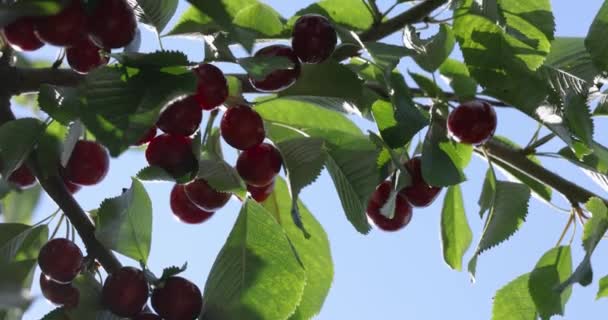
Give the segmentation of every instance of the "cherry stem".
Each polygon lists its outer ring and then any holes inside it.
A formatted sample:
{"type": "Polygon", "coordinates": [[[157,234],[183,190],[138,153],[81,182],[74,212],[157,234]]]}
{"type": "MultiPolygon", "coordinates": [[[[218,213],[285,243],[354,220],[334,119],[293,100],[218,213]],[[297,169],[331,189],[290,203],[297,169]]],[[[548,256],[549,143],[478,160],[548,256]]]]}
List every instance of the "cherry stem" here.
{"type": "Polygon", "coordinates": [[[563,230],[558,241],[557,242],[555,246],[557,247],[560,245],[564,238],[566,234],[570,228],[572,224],[575,220],[575,215],[574,210],[571,210],[571,212],[566,225],[563,230]]]}

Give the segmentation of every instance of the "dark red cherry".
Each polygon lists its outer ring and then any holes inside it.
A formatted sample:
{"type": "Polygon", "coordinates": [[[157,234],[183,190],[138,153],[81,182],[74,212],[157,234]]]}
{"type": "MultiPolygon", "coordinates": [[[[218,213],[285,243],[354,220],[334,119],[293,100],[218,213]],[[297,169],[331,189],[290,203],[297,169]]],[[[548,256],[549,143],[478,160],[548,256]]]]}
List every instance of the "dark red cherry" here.
{"type": "Polygon", "coordinates": [[[109,170],[109,156],[105,147],[98,143],[93,141],[80,140],[76,143],[65,169],[66,178],[73,183],[86,186],[94,185],[100,183],[105,177],[109,170]]]}
{"type": "Polygon", "coordinates": [[[8,181],[14,184],[19,187],[24,189],[28,188],[32,186],[37,182],[35,177],[26,165],[22,164],[19,168],[12,172],[8,179],[8,181]]]}
{"type": "Polygon", "coordinates": [[[404,197],[413,207],[425,207],[431,204],[436,199],[442,188],[428,185],[423,179],[421,167],[421,157],[414,157],[407,162],[406,165],[411,177],[411,185],[403,189],[399,193],[399,195],[404,197]]]}
{"type": "Polygon", "coordinates": [[[456,141],[467,144],[479,145],[484,143],[492,137],[497,127],[497,117],[494,109],[489,103],[482,101],[471,101],[463,103],[451,112],[448,118],[447,125],[449,133],[456,141]]]}
{"type": "Polygon", "coordinates": [[[173,102],[165,108],[157,122],[157,127],[167,134],[189,136],[194,134],[199,127],[202,120],[202,112],[194,96],[188,96],[173,102]]]}
{"type": "Polygon", "coordinates": [[[72,69],[80,73],[85,74],[100,66],[107,64],[110,58],[100,52],[102,49],[92,42],[89,38],[86,38],[66,50],[66,54],[68,63],[72,69]]]}
{"type": "Polygon", "coordinates": [[[32,18],[21,18],[4,27],[3,32],[8,43],[15,49],[19,51],[34,51],[44,46],[44,44],[35,33],[35,20],[32,18]]]}
{"type": "Polygon", "coordinates": [[[144,135],[135,145],[139,146],[150,142],[157,134],[157,128],[156,126],[152,126],[144,135]]]}
{"type": "Polygon", "coordinates": [[[59,283],[69,283],[77,276],[81,269],[83,260],[83,256],[82,252],[74,242],[64,238],[56,238],[46,243],[41,249],[39,253],[38,262],[42,272],[51,279],[59,283]]]}
{"type": "Polygon", "coordinates": [[[197,92],[195,96],[200,106],[204,110],[212,110],[219,106],[225,102],[229,94],[227,81],[222,71],[212,64],[202,64],[193,69],[193,70],[198,79],[197,92]]]}
{"type": "Polygon", "coordinates": [[[220,125],[222,137],[228,144],[237,149],[242,150],[248,149],[262,143],[265,137],[265,132],[263,120],[257,112],[250,107],[245,105],[239,105],[230,108],[224,113],[220,125]]]}
{"type": "Polygon", "coordinates": [[[121,48],[130,44],[135,37],[137,26],[137,22],[134,11],[126,0],[104,0],[98,2],[89,18],[89,32],[94,42],[100,47],[114,49],[121,48]]]}
{"type": "Polygon", "coordinates": [[[190,224],[198,224],[206,221],[215,213],[213,212],[206,211],[200,208],[190,200],[186,194],[184,185],[176,184],[171,191],[170,200],[170,206],[175,217],[182,222],[190,224]]]}
{"type": "Polygon", "coordinates": [[[277,70],[270,73],[263,80],[257,80],[251,77],[250,78],[250,82],[258,91],[265,92],[274,92],[284,90],[295,83],[300,74],[301,68],[299,60],[297,56],[290,46],[283,45],[271,45],[256,52],[255,56],[258,57],[260,56],[275,57],[279,56],[288,58],[293,63],[293,67],[289,69],[277,70]]]}
{"type": "Polygon", "coordinates": [[[196,169],[197,163],[192,150],[192,140],[188,137],[176,135],[163,134],[154,138],[149,144],[146,151],[146,159],[150,165],[159,167],[173,175],[179,177],[192,172],[196,169]]]}
{"type": "Polygon", "coordinates": [[[159,316],[155,314],[151,313],[141,313],[132,318],[132,320],[161,320],[163,319],[159,316]]]}
{"type": "Polygon", "coordinates": [[[56,305],[60,306],[64,306],[67,308],[73,308],[78,306],[80,295],[78,290],[70,284],[61,284],[54,281],[50,279],[41,272],[39,281],[42,294],[48,301],[56,305]]]}
{"type": "Polygon", "coordinates": [[[393,218],[389,218],[382,214],[381,209],[389,199],[392,186],[388,180],[379,185],[368,203],[367,214],[369,217],[377,227],[385,231],[396,231],[401,229],[409,223],[412,217],[412,208],[409,204],[403,197],[397,196],[393,218]]]}
{"type": "Polygon", "coordinates": [[[158,287],[153,291],[151,301],[154,310],[165,320],[193,320],[200,314],[203,302],[200,289],[193,283],[183,278],[174,276],[166,280],[164,284],[158,287]]]}
{"type": "Polygon", "coordinates": [[[197,179],[185,185],[185,191],[187,196],[192,202],[203,210],[212,212],[221,209],[229,200],[232,194],[217,191],[210,186],[204,179],[197,179]]]}
{"type": "Polygon", "coordinates": [[[80,0],[74,0],[58,14],[51,16],[40,17],[36,21],[35,31],[38,37],[43,41],[49,44],[56,46],[68,47],[76,45],[82,41],[87,37],[87,17],[83,6],[80,0]]]}
{"type": "Polygon", "coordinates": [[[250,186],[252,185],[247,185],[247,189],[253,199],[260,203],[263,202],[271,195],[274,190],[275,180],[273,180],[269,185],[260,187],[250,186]]]}
{"type": "Polygon", "coordinates": [[[276,176],[279,172],[282,165],[282,159],[278,150],[273,146],[267,143],[263,143],[252,148],[246,150],[241,153],[237,160],[237,170],[239,174],[248,185],[259,187],[266,186],[272,183],[276,176]]]}
{"type": "Polygon", "coordinates": [[[148,285],[145,277],[142,271],[132,267],[122,267],[122,268],[108,276],[104,284],[102,291],[102,300],[105,307],[109,309],[112,313],[121,317],[133,317],[141,312],[149,297],[148,285]]]}
{"type": "Polygon", "coordinates": [[[336,47],[337,39],[337,35],[335,29],[328,19],[323,16],[315,14],[307,14],[299,18],[294,25],[292,43],[293,49],[302,62],[314,64],[323,62],[330,57],[336,47]]]}
{"type": "Polygon", "coordinates": [[[62,173],[61,176],[67,190],[72,194],[74,194],[81,190],[81,186],[76,184],[72,182],[66,178],[64,173],[62,173]]]}

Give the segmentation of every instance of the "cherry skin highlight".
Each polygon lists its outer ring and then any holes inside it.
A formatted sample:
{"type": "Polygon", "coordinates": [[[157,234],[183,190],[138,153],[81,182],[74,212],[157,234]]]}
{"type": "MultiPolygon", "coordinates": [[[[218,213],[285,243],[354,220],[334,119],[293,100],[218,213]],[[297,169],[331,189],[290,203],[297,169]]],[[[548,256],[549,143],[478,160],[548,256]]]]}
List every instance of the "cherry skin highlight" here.
{"type": "Polygon", "coordinates": [[[170,206],[175,217],[182,222],[189,224],[199,224],[204,222],[210,218],[215,212],[206,211],[200,208],[189,199],[186,194],[184,185],[176,184],[173,188],[170,195],[170,206]]]}
{"type": "Polygon", "coordinates": [[[300,74],[301,70],[300,62],[297,56],[290,46],[282,45],[271,45],[256,52],[255,57],[265,56],[270,57],[286,57],[293,63],[293,67],[289,69],[279,70],[274,71],[269,74],[263,79],[259,80],[252,77],[249,78],[250,82],[255,89],[262,92],[277,92],[286,89],[295,83],[300,74]]]}
{"type": "Polygon", "coordinates": [[[494,109],[489,103],[482,101],[471,101],[463,103],[451,112],[447,120],[447,124],[449,135],[457,141],[462,143],[476,145],[483,144],[493,136],[497,126],[497,117],[494,109]]]}
{"type": "Polygon", "coordinates": [[[154,309],[164,320],[193,320],[198,316],[201,310],[203,302],[200,289],[194,284],[186,279],[175,276],[167,279],[163,286],[157,288],[153,291],[151,301],[154,309]]]}
{"type": "Polygon", "coordinates": [[[149,164],[153,166],[157,166],[164,169],[169,173],[175,176],[182,176],[195,170],[197,165],[195,157],[192,150],[192,140],[188,137],[166,134],[155,137],[149,144],[146,151],[146,158],[149,164]]]}
{"type": "Polygon", "coordinates": [[[87,37],[87,17],[83,6],[80,0],[74,0],[58,14],[51,16],[40,17],[36,21],[35,31],[38,37],[43,41],[54,46],[69,47],[76,45],[87,37]]]}
{"type": "Polygon", "coordinates": [[[431,204],[437,197],[441,190],[440,187],[431,186],[424,181],[421,168],[421,157],[414,157],[408,161],[406,165],[411,177],[411,185],[402,189],[398,194],[403,197],[414,207],[425,207],[431,204]]]}
{"type": "Polygon", "coordinates": [[[193,69],[193,71],[198,78],[197,92],[195,96],[196,99],[203,110],[212,110],[224,103],[228,97],[229,91],[227,81],[222,71],[212,64],[202,64],[193,69]]]}
{"type": "Polygon", "coordinates": [[[92,39],[99,47],[114,49],[121,48],[130,44],[135,37],[137,26],[137,22],[134,11],[128,3],[124,0],[104,0],[99,3],[90,16],[88,27],[92,39]]]}
{"type": "Polygon", "coordinates": [[[61,284],[54,281],[48,278],[43,274],[41,272],[39,281],[41,290],[43,295],[47,300],[55,305],[59,306],[63,306],[67,308],[73,308],[78,306],[80,295],[79,291],[74,287],[70,284],[61,284]]]}
{"type": "Polygon", "coordinates": [[[32,18],[21,18],[4,27],[3,32],[7,41],[15,50],[22,51],[34,51],[44,46],[44,44],[35,33],[35,20],[32,18]]]}
{"type": "Polygon", "coordinates": [[[105,65],[109,62],[109,58],[100,52],[101,48],[99,47],[88,38],[84,39],[72,47],[66,49],[66,55],[68,63],[72,69],[79,73],[84,74],[88,73],[98,67],[105,65]]]}
{"type": "Polygon", "coordinates": [[[68,162],[65,169],[66,177],[71,182],[79,185],[90,186],[100,183],[105,177],[109,170],[109,156],[107,150],[98,142],[81,140],[77,142],[68,162]]]}
{"type": "Polygon", "coordinates": [[[392,186],[391,181],[385,181],[379,185],[368,203],[367,212],[368,216],[379,229],[386,231],[396,231],[401,229],[407,225],[411,221],[412,215],[412,208],[409,204],[403,197],[397,196],[396,199],[395,209],[393,218],[390,219],[382,214],[381,209],[389,199],[392,186]]]}
{"type": "Polygon", "coordinates": [[[66,178],[64,173],[62,173],[61,176],[67,190],[72,194],[74,194],[81,190],[81,186],[76,184],[72,182],[66,178]]]}
{"type": "Polygon", "coordinates": [[[196,205],[203,210],[212,212],[221,209],[229,200],[232,194],[217,191],[210,186],[204,179],[197,179],[185,185],[185,191],[188,198],[196,205]]]}
{"type": "Polygon", "coordinates": [[[77,276],[81,269],[83,260],[83,256],[82,252],[74,242],[64,238],[56,238],[46,243],[40,250],[38,258],[38,263],[42,272],[48,277],[58,283],[69,283],[77,276]]]}
{"type": "Polygon", "coordinates": [[[23,189],[26,189],[36,184],[36,179],[35,177],[26,165],[23,164],[9,175],[8,181],[23,189]]]}
{"type": "Polygon", "coordinates": [[[254,200],[260,203],[265,201],[272,193],[274,191],[275,181],[277,180],[273,180],[269,185],[260,187],[250,186],[252,185],[247,185],[247,189],[251,196],[254,200]]]}
{"type": "Polygon", "coordinates": [[[282,159],[278,150],[273,146],[267,143],[263,143],[252,148],[246,150],[241,153],[238,158],[236,167],[239,174],[247,184],[256,187],[262,187],[271,184],[279,172],[282,165],[282,159]]]}
{"type": "Polygon", "coordinates": [[[239,105],[228,109],[223,116],[220,125],[220,131],[223,138],[228,144],[237,149],[241,150],[245,150],[260,144],[262,143],[265,137],[265,132],[263,120],[257,112],[250,107],[245,105],[239,105]]]}
{"type": "Polygon", "coordinates": [[[102,295],[103,304],[113,313],[121,317],[133,317],[141,312],[149,297],[148,285],[145,277],[142,271],[132,267],[122,267],[121,269],[108,276],[103,286],[102,295]]]}
{"type": "Polygon", "coordinates": [[[329,20],[323,16],[315,14],[308,14],[300,17],[294,25],[292,43],[293,49],[302,62],[312,64],[321,63],[330,57],[336,47],[337,39],[337,35],[333,26],[329,20]]]}
{"type": "Polygon", "coordinates": [[[161,320],[163,319],[159,316],[155,314],[151,313],[141,313],[132,318],[132,320],[161,320]]]}
{"type": "Polygon", "coordinates": [[[156,137],[157,133],[157,128],[156,126],[152,126],[142,137],[135,145],[138,146],[146,144],[156,137]]]}
{"type": "Polygon", "coordinates": [[[173,102],[163,111],[156,125],[161,130],[166,133],[174,135],[189,136],[195,133],[199,127],[202,120],[202,112],[194,96],[189,96],[173,102]]]}

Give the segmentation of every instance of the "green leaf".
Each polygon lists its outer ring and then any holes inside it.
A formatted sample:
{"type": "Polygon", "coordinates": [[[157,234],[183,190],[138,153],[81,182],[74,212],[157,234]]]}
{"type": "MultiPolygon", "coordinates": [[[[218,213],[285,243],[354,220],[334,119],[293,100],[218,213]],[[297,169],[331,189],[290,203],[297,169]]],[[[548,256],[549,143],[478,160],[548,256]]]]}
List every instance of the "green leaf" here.
{"type": "Polygon", "coordinates": [[[60,164],[60,160],[64,151],[63,143],[68,135],[68,128],[58,122],[54,121],[48,125],[39,139],[37,147],[37,157],[36,161],[38,166],[38,176],[47,177],[57,175],[60,164]]]}
{"type": "Polygon", "coordinates": [[[571,37],[557,37],[551,44],[551,51],[547,57],[544,65],[540,70],[543,75],[549,82],[554,91],[565,97],[568,93],[586,94],[593,83],[599,71],[595,66],[589,53],[586,49],[583,38],[571,37]]]}
{"type": "Polygon", "coordinates": [[[151,201],[143,185],[136,179],[132,179],[132,186],[120,196],[115,198],[107,199],[102,203],[98,211],[96,219],[96,228],[95,235],[99,241],[107,247],[135,260],[146,262],[150,253],[152,226],[152,206],[151,201]]]}
{"type": "Polygon", "coordinates": [[[452,30],[447,24],[441,24],[438,33],[428,39],[420,39],[415,29],[411,26],[406,26],[403,36],[403,40],[405,47],[413,51],[413,58],[420,67],[429,72],[435,72],[449,56],[453,49],[455,44],[455,38],[452,30]]]}
{"type": "Polygon", "coordinates": [[[261,3],[254,3],[245,7],[234,16],[233,21],[235,25],[248,30],[255,30],[259,35],[273,38],[281,36],[284,30],[283,19],[278,12],[274,10],[271,6],[261,3]]]}
{"type": "Polygon", "coordinates": [[[568,126],[573,134],[580,139],[587,145],[591,144],[593,140],[593,136],[594,126],[590,111],[586,101],[587,101],[586,97],[578,94],[571,94],[566,97],[564,108],[564,116],[568,126]]]}
{"type": "Polygon", "coordinates": [[[219,191],[241,193],[245,191],[245,186],[236,169],[222,159],[206,157],[199,161],[199,171],[196,177],[206,180],[210,186],[219,191]]]}
{"type": "Polygon", "coordinates": [[[161,33],[176,12],[179,0],[167,0],[163,1],[151,0],[129,0],[129,2],[134,9],[141,22],[153,27],[157,33],[161,33]]]}
{"type": "Polygon", "coordinates": [[[423,147],[422,158],[422,173],[425,181],[431,185],[436,186],[449,186],[458,184],[466,180],[466,178],[462,170],[467,166],[472,154],[472,147],[449,140],[443,123],[439,121],[435,121],[431,126],[426,136],[423,147]]]}
{"type": "MultiPolygon", "coordinates": [[[[298,201],[298,206],[302,221],[311,237],[306,239],[297,227],[289,223],[281,224],[295,249],[307,275],[307,280],[302,299],[299,306],[289,320],[302,320],[311,319],[320,312],[331,286],[334,274],[331,250],[328,237],[323,228],[302,202],[298,201]]],[[[280,217],[281,222],[291,218],[292,204],[288,187],[283,179],[278,178],[275,184],[274,191],[262,205],[275,216],[280,217]]]]}
{"type": "Polygon", "coordinates": [[[608,45],[605,40],[605,35],[608,29],[608,2],[605,1],[596,16],[589,30],[585,40],[585,44],[587,49],[596,65],[603,71],[608,71],[608,45]]]}
{"type": "Polygon", "coordinates": [[[0,172],[3,177],[7,177],[16,169],[20,166],[35,146],[44,129],[44,125],[39,120],[31,118],[24,118],[7,122],[0,126],[0,148],[1,170],[0,172]]]}
{"type": "Polygon", "coordinates": [[[474,98],[477,92],[477,82],[471,76],[465,64],[456,60],[448,58],[444,62],[439,69],[440,74],[447,79],[448,83],[462,102],[474,98]]]}
{"type": "Polygon", "coordinates": [[[288,25],[290,26],[294,24],[297,18],[305,14],[313,13],[325,16],[335,23],[342,25],[350,29],[362,31],[370,28],[373,22],[373,17],[365,3],[361,1],[341,0],[321,0],[297,12],[289,21],[288,25]]]}
{"type": "Polygon", "coordinates": [[[478,199],[478,204],[480,208],[479,214],[482,219],[485,213],[485,212],[491,209],[495,197],[496,191],[496,178],[491,169],[492,168],[488,168],[480,196],[479,201],[478,199]]]}
{"type": "Polygon", "coordinates": [[[27,16],[39,16],[52,15],[60,12],[63,7],[66,3],[60,0],[31,0],[27,1],[20,1],[9,4],[0,4],[0,27],[4,27],[20,17],[27,16]]]}
{"type": "Polygon", "coordinates": [[[146,181],[157,181],[182,183],[186,183],[192,180],[192,174],[187,174],[182,177],[175,177],[173,176],[162,168],[155,166],[149,166],[142,169],[138,172],[136,176],[139,180],[146,181]]]}
{"type": "Polygon", "coordinates": [[[358,106],[354,104],[350,101],[348,101],[343,98],[337,97],[315,96],[306,95],[304,96],[285,96],[281,97],[281,100],[289,100],[306,103],[313,105],[342,113],[349,115],[362,116],[367,117],[368,110],[362,109],[364,107],[360,102],[358,106]]]}
{"type": "Polygon", "coordinates": [[[606,277],[601,278],[599,282],[599,289],[597,294],[596,299],[605,298],[603,297],[608,297],[608,276],[604,276],[606,277]]]}
{"type": "Polygon", "coordinates": [[[106,310],[101,301],[102,285],[96,280],[92,274],[88,273],[85,273],[78,276],[71,284],[78,289],[80,295],[79,298],[79,303],[77,307],[64,310],[70,319],[87,319],[110,320],[118,320],[122,319],[112,314],[106,310]]]}
{"type": "Polygon", "coordinates": [[[521,226],[525,221],[528,211],[528,204],[530,197],[530,190],[527,186],[517,183],[501,181],[497,181],[496,187],[496,191],[491,210],[487,217],[482,235],[474,255],[469,264],[468,268],[472,277],[474,277],[476,268],[477,258],[481,253],[498,245],[513,235],[521,226]]]}
{"type": "Polygon", "coordinates": [[[12,223],[4,223],[0,225],[0,263],[7,263],[13,261],[23,261],[31,259],[37,259],[40,248],[47,242],[48,236],[48,227],[44,225],[33,228],[27,225],[12,223]]]}
{"type": "Polygon", "coordinates": [[[442,100],[447,100],[443,92],[435,82],[431,79],[424,75],[412,72],[408,72],[409,75],[423,92],[426,95],[431,98],[438,98],[442,100]]]}
{"type": "Polygon", "coordinates": [[[565,292],[562,293],[555,291],[555,287],[568,278],[572,272],[572,262],[570,246],[560,246],[552,249],[545,253],[536,265],[534,270],[531,272],[528,285],[530,293],[541,319],[549,319],[554,315],[563,315],[565,310],[565,306],[571,294],[571,288],[565,292]]]}
{"type": "Polygon", "coordinates": [[[201,316],[201,320],[242,319],[285,319],[291,315],[300,303],[306,283],[306,273],[284,231],[271,215],[263,207],[248,199],[244,204],[235,225],[211,270],[204,289],[205,303],[201,316]],[[272,308],[267,307],[272,300],[272,308]]]}
{"type": "Polygon", "coordinates": [[[4,222],[11,223],[19,223],[30,224],[34,210],[39,202],[41,194],[41,188],[38,184],[34,186],[25,190],[10,192],[4,199],[0,200],[0,212],[3,216],[4,222]]]}
{"type": "Polygon", "coordinates": [[[292,61],[285,57],[277,56],[255,56],[239,59],[238,62],[248,73],[252,77],[257,80],[264,79],[268,75],[273,72],[277,70],[285,70],[292,69],[295,67],[292,61]]]}
{"type": "Polygon", "coordinates": [[[66,126],[72,121],[76,119],[79,113],[80,103],[80,93],[78,89],[70,87],[62,87],[46,85],[42,85],[39,92],[38,99],[38,104],[42,110],[51,116],[55,120],[66,126]]]}
{"type": "Polygon", "coordinates": [[[169,278],[177,275],[187,270],[187,263],[183,263],[185,264],[180,267],[174,266],[167,268],[164,269],[161,276],[159,280],[163,281],[169,278]]]}
{"type": "Polygon", "coordinates": [[[393,45],[380,42],[365,42],[364,47],[369,53],[372,57],[375,63],[382,67],[386,70],[393,70],[398,64],[403,57],[411,55],[415,52],[407,48],[400,46],[393,45]]]}
{"type": "Polygon", "coordinates": [[[184,53],[179,51],[167,51],[163,50],[150,53],[124,52],[110,55],[120,63],[125,66],[141,69],[151,68],[152,69],[158,69],[182,66],[188,66],[192,64],[184,53]]]}
{"type": "Polygon", "coordinates": [[[441,225],[442,245],[444,261],[453,269],[461,271],[462,267],[462,257],[470,246],[472,239],[472,233],[465,212],[460,186],[456,185],[448,188],[444,201],[441,219],[441,225]]]}
{"type": "Polygon", "coordinates": [[[492,320],[537,320],[537,314],[535,305],[528,288],[530,274],[528,273],[517,278],[506,285],[496,292],[493,305],[492,314],[492,320]]]}
{"type": "MultiPolygon", "coordinates": [[[[195,6],[191,6],[183,13],[174,27],[167,35],[184,35],[199,34],[210,35],[222,31],[222,27],[214,21],[214,19],[195,6]]],[[[225,9],[232,18],[242,9],[257,2],[254,0],[235,0],[231,1],[224,1],[225,9]]]]}

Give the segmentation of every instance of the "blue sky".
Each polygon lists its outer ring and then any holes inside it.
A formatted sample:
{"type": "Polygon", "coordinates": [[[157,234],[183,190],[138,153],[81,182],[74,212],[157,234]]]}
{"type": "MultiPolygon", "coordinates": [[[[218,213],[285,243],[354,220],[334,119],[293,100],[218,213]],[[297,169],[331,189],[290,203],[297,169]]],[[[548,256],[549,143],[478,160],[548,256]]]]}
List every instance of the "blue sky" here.
{"type": "MultiPolygon", "coordinates": [[[[443,261],[441,254],[439,222],[443,192],[434,205],[414,212],[413,220],[407,228],[397,233],[385,233],[375,230],[366,236],[358,234],[346,220],[329,176],[324,172],[317,182],[303,192],[302,198],[329,233],[335,265],[335,279],[324,308],[317,320],[350,319],[354,320],[441,319],[449,318],[475,320],[489,319],[495,291],[514,278],[531,270],[540,256],[555,244],[567,220],[567,216],[536,200],[531,201],[526,224],[508,243],[488,251],[479,258],[477,283],[472,284],[467,273],[451,271],[443,261]]],[[[154,234],[149,265],[152,270],[159,272],[166,266],[190,263],[184,275],[202,288],[208,273],[234,222],[239,210],[239,203],[235,198],[204,225],[191,226],[179,223],[170,215],[169,194],[172,185],[168,183],[145,184],[154,206],[154,234]]],[[[94,209],[105,198],[120,194],[121,188],[130,186],[130,177],[146,164],[143,153],[135,149],[112,161],[110,173],[102,184],[81,190],[76,197],[85,209],[94,209]]],[[[553,1],[558,36],[585,36],[590,23],[601,4],[601,0],[588,0],[582,5],[577,1],[553,1]]],[[[479,237],[482,225],[478,215],[477,201],[487,166],[482,159],[475,157],[466,171],[468,179],[462,186],[467,212],[474,235],[474,246],[479,237]]],[[[608,313],[608,301],[595,301],[596,283],[586,288],[577,286],[567,308],[565,317],[555,319],[597,319],[608,313]]],[[[514,110],[499,109],[498,134],[505,135],[522,144],[526,143],[536,127],[535,123],[514,110]]],[[[544,164],[575,182],[601,194],[607,194],[579,171],[562,160],[546,159],[544,164]]],[[[193,61],[202,61],[203,47],[200,42],[182,39],[163,39],[165,48],[185,51],[193,61]]],[[[286,17],[314,1],[292,1],[272,0],[266,1],[286,17]]],[[[597,277],[608,274],[608,261],[603,255],[608,248],[601,243],[593,261],[597,277]]],[[[23,319],[39,319],[53,307],[40,297],[23,319]]],[[[39,220],[56,209],[46,195],[36,211],[35,219],[39,220]]],[[[151,32],[143,30],[143,51],[157,50],[157,40],[151,32]]],[[[603,134],[608,123],[605,119],[596,120],[596,138],[604,144],[608,144],[608,138],[603,134]]],[[[574,264],[582,259],[579,231],[573,246],[574,264]]],[[[52,59],[57,50],[48,47],[31,56],[52,59]]],[[[404,59],[400,65],[400,71],[418,70],[409,59],[404,59]]],[[[372,124],[364,120],[354,119],[364,130],[373,129],[372,124]]],[[[555,192],[553,201],[563,208],[568,204],[555,192]]],[[[546,150],[558,150],[562,144],[555,142],[547,146],[546,150]]],[[[399,44],[400,34],[387,39],[392,43],[399,44]]],[[[381,8],[389,7],[390,1],[379,1],[381,8]]],[[[188,5],[182,0],[179,9],[180,14],[188,5]]],[[[126,265],[137,265],[133,261],[122,259],[126,265]]],[[[466,264],[472,252],[468,252],[464,259],[466,264]]],[[[40,296],[39,290],[35,284],[34,294],[40,296]]],[[[229,159],[234,160],[234,153],[229,153],[229,159]]]]}

